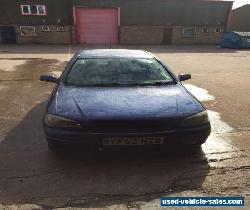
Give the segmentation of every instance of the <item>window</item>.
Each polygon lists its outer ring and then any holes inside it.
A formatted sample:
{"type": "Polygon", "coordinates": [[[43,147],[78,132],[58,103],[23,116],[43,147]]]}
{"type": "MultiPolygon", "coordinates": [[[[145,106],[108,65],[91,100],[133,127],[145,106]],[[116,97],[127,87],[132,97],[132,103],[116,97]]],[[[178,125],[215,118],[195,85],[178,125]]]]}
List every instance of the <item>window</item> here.
{"type": "Polygon", "coordinates": [[[22,14],[25,15],[30,14],[30,6],[28,5],[23,5],[21,6],[22,12],[22,14]]]}
{"type": "Polygon", "coordinates": [[[208,28],[204,27],[202,30],[202,32],[207,33],[209,32],[208,28]]]}
{"type": "Polygon", "coordinates": [[[191,38],[195,37],[195,35],[196,29],[194,28],[184,28],[183,31],[183,37],[187,38],[191,38]]]}
{"type": "Polygon", "coordinates": [[[24,15],[47,15],[46,8],[46,6],[44,5],[21,5],[21,14],[24,15]]]}
{"type": "Polygon", "coordinates": [[[50,32],[50,26],[42,26],[42,31],[45,32],[50,32]]]}
{"type": "Polygon", "coordinates": [[[217,27],[219,28],[215,28],[215,32],[217,33],[221,33],[222,32],[221,28],[217,27]]]}
{"type": "Polygon", "coordinates": [[[36,36],[36,34],[35,27],[33,26],[20,26],[21,37],[22,36],[36,36]]]}
{"type": "Polygon", "coordinates": [[[39,15],[46,15],[46,9],[45,5],[37,5],[37,11],[39,15]]]}
{"type": "Polygon", "coordinates": [[[57,26],[56,29],[57,32],[65,32],[65,30],[64,26],[57,26]]]}
{"type": "Polygon", "coordinates": [[[66,79],[66,84],[74,86],[99,86],[111,85],[109,86],[118,85],[155,85],[165,83],[175,83],[172,77],[166,69],[156,59],[146,58],[93,58],[89,59],[87,58],[85,59],[78,59],[73,66],[70,71],[66,79]]]}
{"type": "Polygon", "coordinates": [[[30,8],[31,14],[38,14],[37,6],[35,5],[31,5],[30,8]]]}

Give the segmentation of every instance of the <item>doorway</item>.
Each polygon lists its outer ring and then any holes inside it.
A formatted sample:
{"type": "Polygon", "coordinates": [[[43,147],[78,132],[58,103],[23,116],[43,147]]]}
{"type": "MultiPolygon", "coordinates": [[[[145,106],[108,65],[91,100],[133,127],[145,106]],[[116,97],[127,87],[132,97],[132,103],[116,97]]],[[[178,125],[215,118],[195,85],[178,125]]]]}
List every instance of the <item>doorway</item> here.
{"type": "Polygon", "coordinates": [[[0,26],[0,43],[7,44],[12,43],[16,43],[16,31],[14,26],[0,26]]]}
{"type": "Polygon", "coordinates": [[[111,43],[115,44],[118,43],[118,9],[116,8],[85,8],[77,7],[76,10],[76,24],[77,42],[81,44],[104,44],[111,43]]]}
{"type": "Polygon", "coordinates": [[[165,29],[164,27],[163,34],[163,44],[171,44],[172,42],[172,40],[173,28],[166,27],[165,29]]]}

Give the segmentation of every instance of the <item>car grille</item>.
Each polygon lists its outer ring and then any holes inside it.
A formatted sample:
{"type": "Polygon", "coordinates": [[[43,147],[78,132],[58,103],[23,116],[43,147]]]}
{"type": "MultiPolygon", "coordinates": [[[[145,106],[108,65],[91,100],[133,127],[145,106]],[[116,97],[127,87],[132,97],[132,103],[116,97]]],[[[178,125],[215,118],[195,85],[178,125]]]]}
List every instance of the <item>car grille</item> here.
{"type": "Polygon", "coordinates": [[[158,120],[152,119],[144,119],[140,120],[99,120],[91,121],[90,123],[89,132],[116,133],[124,132],[131,133],[135,132],[142,133],[157,132],[169,130],[175,128],[179,120],[175,119],[156,119],[158,120]]]}

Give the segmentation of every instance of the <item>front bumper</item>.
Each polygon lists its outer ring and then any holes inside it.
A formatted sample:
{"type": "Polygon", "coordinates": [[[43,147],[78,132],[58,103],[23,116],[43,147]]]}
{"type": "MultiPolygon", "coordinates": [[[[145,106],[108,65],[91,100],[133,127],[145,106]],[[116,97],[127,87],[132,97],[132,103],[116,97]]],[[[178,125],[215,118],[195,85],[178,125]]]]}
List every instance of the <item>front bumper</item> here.
{"type": "Polygon", "coordinates": [[[180,129],[164,131],[164,132],[137,133],[89,133],[78,131],[72,131],[53,128],[48,127],[44,126],[44,130],[46,138],[49,143],[60,144],[72,144],[70,145],[79,144],[86,144],[91,145],[95,147],[103,147],[102,142],[103,138],[119,138],[124,137],[122,138],[141,137],[164,137],[164,144],[168,145],[169,144],[200,144],[204,143],[210,134],[211,130],[210,122],[207,124],[191,128],[180,129]]]}

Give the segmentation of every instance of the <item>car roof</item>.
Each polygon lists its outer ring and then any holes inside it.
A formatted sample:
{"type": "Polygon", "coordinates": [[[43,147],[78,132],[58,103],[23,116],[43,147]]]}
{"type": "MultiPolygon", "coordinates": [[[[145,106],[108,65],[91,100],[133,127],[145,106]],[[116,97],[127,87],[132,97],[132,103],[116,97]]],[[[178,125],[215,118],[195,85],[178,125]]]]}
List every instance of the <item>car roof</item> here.
{"type": "Polygon", "coordinates": [[[150,53],[146,51],[140,50],[119,49],[88,49],[86,50],[81,50],[77,53],[77,57],[80,58],[154,58],[154,56],[150,53]]]}

